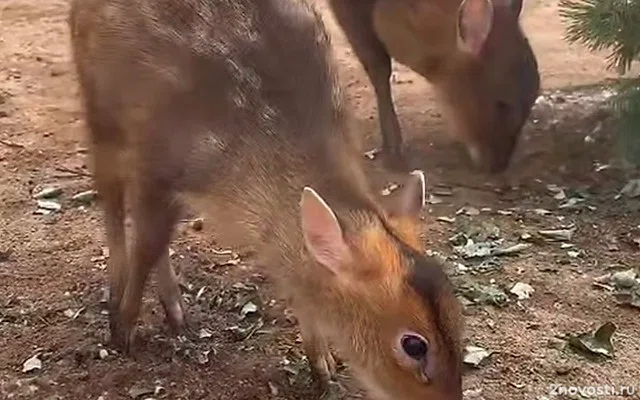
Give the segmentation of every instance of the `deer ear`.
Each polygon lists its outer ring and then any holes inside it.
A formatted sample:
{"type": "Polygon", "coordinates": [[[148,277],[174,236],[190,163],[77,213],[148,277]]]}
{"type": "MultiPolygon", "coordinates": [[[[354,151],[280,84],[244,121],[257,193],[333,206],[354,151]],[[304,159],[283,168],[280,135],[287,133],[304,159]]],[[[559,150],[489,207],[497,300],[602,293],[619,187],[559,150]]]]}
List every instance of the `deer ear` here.
{"type": "Polygon", "coordinates": [[[426,203],[426,181],[424,173],[420,170],[414,170],[409,176],[405,184],[394,197],[395,202],[394,202],[389,211],[392,216],[397,217],[407,217],[417,218],[422,211],[426,203]]]}
{"type": "Polygon", "coordinates": [[[463,0],[458,10],[457,26],[458,38],[458,47],[462,50],[470,53],[476,56],[479,55],[490,32],[493,24],[493,4],[491,0],[463,0]]]}
{"type": "Polygon", "coordinates": [[[337,275],[341,275],[345,273],[343,267],[351,261],[351,252],[343,236],[343,232],[333,211],[321,197],[311,187],[304,187],[300,203],[301,223],[305,246],[313,258],[319,263],[337,275]]]}

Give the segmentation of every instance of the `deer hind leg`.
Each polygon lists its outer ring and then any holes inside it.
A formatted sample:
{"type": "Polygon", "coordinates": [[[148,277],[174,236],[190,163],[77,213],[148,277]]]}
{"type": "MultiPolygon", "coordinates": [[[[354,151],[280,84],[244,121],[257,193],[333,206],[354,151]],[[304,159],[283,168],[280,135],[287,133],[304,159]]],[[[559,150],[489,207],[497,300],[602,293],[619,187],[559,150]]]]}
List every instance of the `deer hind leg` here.
{"type": "Polygon", "coordinates": [[[125,350],[129,351],[132,342],[135,324],[139,315],[144,290],[149,274],[153,268],[159,266],[160,270],[159,276],[161,296],[170,324],[182,325],[184,317],[179,288],[177,282],[169,264],[168,248],[179,211],[179,207],[173,200],[171,190],[154,179],[144,178],[137,182],[134,191],[132,208],[133,226],[132,244],[129,259],[129,275],[120,305],[117,329],[117,337],[123,342],[125,350]]]}
{"type": "Polygon", "coordinates": [[[109,298],[108,302],[109,316],[109,322],[112,342],[118,347],[123,343],[118,341],[118,336],[113,334],[117,332],[117,322],[120,305],[127,281],[128,272],[125,225],[125,182],[117,169],[115,161],[118,150],[113,144],[98,143],[94,148],[94,180],[100,202],[103,209],[107,243],[109,250],[109,257],[107,261],[107,268],[109,284],[109,298]]]}
{"type": "Polygon", "coordinates": [[[185,312],[186,308],[183,301],[177,277],[170,263],[169,249],[167,247],[160,258],[157,264],[157,278],[159,293],[159,298],[165,312],[169,325],[175,333],[179,333],[186,324],[185,319],[185,312]]]}

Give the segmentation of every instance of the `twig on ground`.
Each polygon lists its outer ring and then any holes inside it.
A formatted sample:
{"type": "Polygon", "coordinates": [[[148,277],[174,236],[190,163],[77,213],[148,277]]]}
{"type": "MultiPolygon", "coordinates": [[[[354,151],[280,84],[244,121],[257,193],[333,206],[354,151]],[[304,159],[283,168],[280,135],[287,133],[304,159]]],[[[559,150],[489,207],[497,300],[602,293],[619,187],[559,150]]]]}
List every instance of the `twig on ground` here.
{"type": "Polygon", "coordinates": [[[25,146],[21,144],[11,142],[1,139],[0,140],[0,144],[4,145],[8,147],[17,148],[25,148],[25,146]]]}
{"type": "Polygon", "coordinates": [[[500,188],[481,186],[463,182],[453,182],[448,184],[448,186],[455,187],[460,187],[472,190],[488,192],[495,193],[499,193],[500,188]],[[498,189],[498,192],[495,190],[498,189]]]}
{"type": "Polygon", "coordinates": [[[64,167],[55,167],[56,171],[71,174],[76,176],[89,177],[89,179],[92,175],[90,173],[75,169],[68,168],[64,167]]]}

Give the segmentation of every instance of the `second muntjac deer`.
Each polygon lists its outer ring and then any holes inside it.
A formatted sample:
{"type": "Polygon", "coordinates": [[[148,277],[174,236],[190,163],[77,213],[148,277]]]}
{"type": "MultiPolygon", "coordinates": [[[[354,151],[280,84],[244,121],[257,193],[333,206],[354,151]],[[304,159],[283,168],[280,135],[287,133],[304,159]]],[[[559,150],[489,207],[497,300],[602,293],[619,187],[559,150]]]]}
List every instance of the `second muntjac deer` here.
{"type": "Polygon", "coordinates": [[[329,0],[332,11],[358,58],[364,67],[375,90],[384,153],[390,167],[405,167],[402,133],[392,99],[390,82],[392,58],[407,66],[427,79],[433,86],[440,99],[452,135],[466,145],[467,151],[476,166],[492,173],[502,172],[507,169],[524,124],[539,93],[540,79],[536,57],[518,22],[524,0],[361,0],[355,1],[329,0]]]}

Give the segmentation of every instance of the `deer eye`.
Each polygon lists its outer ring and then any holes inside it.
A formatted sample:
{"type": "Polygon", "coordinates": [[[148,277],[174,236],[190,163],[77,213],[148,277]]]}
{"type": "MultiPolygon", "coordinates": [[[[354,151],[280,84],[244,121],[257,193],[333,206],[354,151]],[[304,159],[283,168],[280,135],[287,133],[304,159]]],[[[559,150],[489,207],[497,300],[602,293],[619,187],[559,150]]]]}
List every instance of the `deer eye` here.
{"type": "Polygon", "coordinates": [[[417,361],[424,359],[427,355],[428,347],[427,343],[425,339],[416,335],[410,334],[405,334],[401,339],[401,345],[404,352],[411,358],[417,361]]]}

